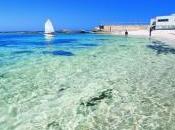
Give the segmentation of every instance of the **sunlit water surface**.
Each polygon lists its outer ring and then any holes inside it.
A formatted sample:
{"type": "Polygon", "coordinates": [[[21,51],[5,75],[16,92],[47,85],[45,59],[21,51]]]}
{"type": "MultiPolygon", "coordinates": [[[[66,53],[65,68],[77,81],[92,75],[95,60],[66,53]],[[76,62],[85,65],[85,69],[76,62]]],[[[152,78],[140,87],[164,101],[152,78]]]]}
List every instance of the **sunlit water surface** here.
{"type": "Polygon", "coordinates": [[[0,34],[0,129],[3,130],[175,130],[175,49],[160,41],[143,38],[88,34],[59,34],[52,38],[37,34],[36,35],[14,34],[0,34]]]}

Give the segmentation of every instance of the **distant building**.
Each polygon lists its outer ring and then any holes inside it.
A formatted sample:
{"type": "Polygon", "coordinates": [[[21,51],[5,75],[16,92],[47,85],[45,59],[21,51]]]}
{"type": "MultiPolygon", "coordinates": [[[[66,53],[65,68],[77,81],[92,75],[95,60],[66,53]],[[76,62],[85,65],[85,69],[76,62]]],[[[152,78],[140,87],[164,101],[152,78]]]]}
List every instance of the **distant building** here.
{"type": "Polygon", "coordinates": [[[173,15],[165,16],[158,16],[155,18],[151,19],[150,24],[150,26],[155,27],[156,30],[170,30],[175,29],[175,14],[171,14],[173,15]]]}
{"type": "Polygon", "coordinates": [[[104,29],[104,25],[99,25],[99,29],[102,30],[104,29]]]}
{"type": "Polygon", "coordinates": [[[118,32],[127,31],[125,30],[130,31],[145,30],[149,29],[148,28],[148,25],[101,25],[97,27],[94,27],[96,28],[92,31],[97,32],[118,32]]]}

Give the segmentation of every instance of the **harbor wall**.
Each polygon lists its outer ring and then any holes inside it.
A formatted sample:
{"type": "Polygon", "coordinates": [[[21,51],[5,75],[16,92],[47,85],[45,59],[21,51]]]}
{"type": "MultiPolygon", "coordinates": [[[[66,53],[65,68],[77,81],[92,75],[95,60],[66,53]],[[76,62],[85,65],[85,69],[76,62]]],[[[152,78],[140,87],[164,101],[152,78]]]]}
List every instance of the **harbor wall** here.
{"type": "Polygon", "coordinates": [[[99,27],[99,31],[106,32],[110,32],[125,31],[126,30],[131,31],[146,30],[149,28],[149,25],[104,25],[106,26],[101,26],[99,27]]]}

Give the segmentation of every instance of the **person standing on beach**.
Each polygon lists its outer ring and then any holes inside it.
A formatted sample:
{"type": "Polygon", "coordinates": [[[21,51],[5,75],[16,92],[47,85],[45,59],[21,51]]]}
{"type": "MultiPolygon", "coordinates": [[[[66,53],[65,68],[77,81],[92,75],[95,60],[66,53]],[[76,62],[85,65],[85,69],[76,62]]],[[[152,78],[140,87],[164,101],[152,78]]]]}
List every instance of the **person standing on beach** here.
{"type": "Polygon", "coordinates": [[[152,35],[152,31],[156,29],[156,26],[154,25],[152,25],[149,30],[149,34],[150,38],[152,35]]]}
{"type": "Polygon", "coordinates": [[[152,36],[152,32],[153,30],[152,25],[149,30],[149,36],[151,37],[152,36]]]}

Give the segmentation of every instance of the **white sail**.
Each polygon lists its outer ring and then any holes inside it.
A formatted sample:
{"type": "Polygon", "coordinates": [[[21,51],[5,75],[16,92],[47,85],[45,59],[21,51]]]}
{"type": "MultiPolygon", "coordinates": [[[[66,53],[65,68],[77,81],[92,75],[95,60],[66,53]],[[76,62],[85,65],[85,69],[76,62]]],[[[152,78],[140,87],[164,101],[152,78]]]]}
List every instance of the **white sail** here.
{"type": "Polygon", "coordinates": [[[45,34],[51,34],[55,32],[52,22],[48,19],[45,24],[45,34]]]}

